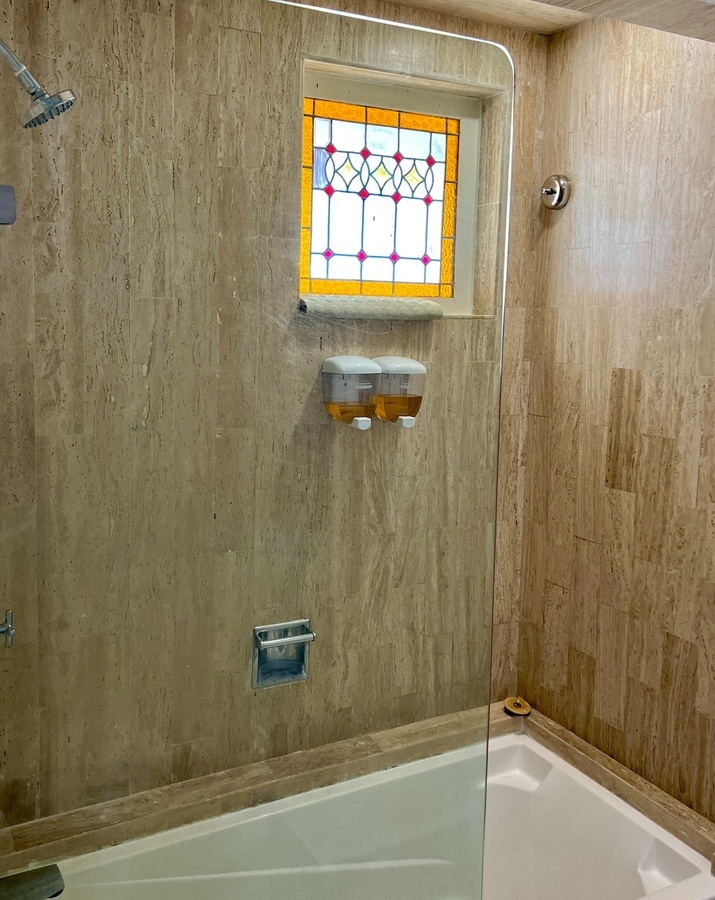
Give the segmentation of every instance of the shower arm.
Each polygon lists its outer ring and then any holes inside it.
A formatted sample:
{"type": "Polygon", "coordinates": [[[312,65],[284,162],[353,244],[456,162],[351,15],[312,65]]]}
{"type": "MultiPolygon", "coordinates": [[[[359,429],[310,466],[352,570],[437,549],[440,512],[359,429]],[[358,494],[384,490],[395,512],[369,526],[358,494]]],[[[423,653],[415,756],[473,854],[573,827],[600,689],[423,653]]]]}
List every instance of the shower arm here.
{"type": "Polygon", "coordinates": [[[0,39],[0,57],[4,57],[12,68],[15,75],[20,83],[33,98],[40,94],[44,94],[46,89],[34,78],[27,68],[9,47],[0,39]]]}

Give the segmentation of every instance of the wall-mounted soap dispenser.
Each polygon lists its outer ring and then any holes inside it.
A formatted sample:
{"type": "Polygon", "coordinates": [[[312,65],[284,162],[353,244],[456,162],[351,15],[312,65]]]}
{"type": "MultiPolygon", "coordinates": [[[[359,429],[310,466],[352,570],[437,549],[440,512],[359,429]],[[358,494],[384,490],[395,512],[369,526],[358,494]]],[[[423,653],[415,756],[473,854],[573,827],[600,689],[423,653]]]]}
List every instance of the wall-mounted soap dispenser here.
{"type": "Polygon", "coordinates": [[[323,401],[330,416],[336,420],[362,430],[368,430],[371,425],[371,417],[375,412],[375,399],[378,377],[381,371],[379,364],[371,359],[354,356],[336,356],[325,360],[322,367],[322,381],[323,401]]]}
{"type": "Polygon", "coordinates": [[[376,415],[382,420],[407,428],[413,427],[424,396],[427,370],[423,364],[413,359],[393,356],[384,356],[373,360],[381,369],[375,401],[376,415]]]}

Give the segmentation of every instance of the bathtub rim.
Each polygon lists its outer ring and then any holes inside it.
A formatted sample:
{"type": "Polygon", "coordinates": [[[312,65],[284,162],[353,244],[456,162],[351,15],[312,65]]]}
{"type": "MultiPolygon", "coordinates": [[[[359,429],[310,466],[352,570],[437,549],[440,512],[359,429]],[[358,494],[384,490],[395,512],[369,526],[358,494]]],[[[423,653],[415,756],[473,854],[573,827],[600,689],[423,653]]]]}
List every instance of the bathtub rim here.
{"type": "Polygon", "coordinates": [[[419,760],[426,759],[486,740],[488,734],[492,736],[517,730],[521,723],[504,712],[502,702],[424,720],[259,762],[71,811],[0,830],[0,876],[51,863],[65,863],[69,859],[200,821],[252,807],[419,760]]]}
{"type": "MultiPolygon", "coordinates": [[[[55,862],[62,862],[98,850],[302,792],[301,779],[290,773],[290,760],[307,760],[317,788],[467,746],[483,738],[486,728],[486,709],[480,708],[401,726],[371,735],[374,750],[366,756],[351,756],[361,737],[209,776],[29,822],[0,829],[0,876],[55,862]],[[207,783],[233,784],[229,798],[219,792],[200,803],[184,802],[181,797],[207,783]],[[270,776],[269,792],[258,782],[240,781],[249,772],[270,776]],[[274,763],[283,768],[281,778],[271,773],[270,765],[274,763]],[[328,758],[323,770],[315,763],[328,758]]],[[[506,716],[501,701],[489,706],[489,740],[522,730],[710,861],[715,874],[715,825],[571,732],[533,709],[528,719],[506,716]]]]}
{"type": "MultiPolygon", "coordinates": [[[[487,743],[483,741],[450,751],[359,776],[351,779],[298,793],[266,803],[224,814],[214,818],[201,820],[141,838],[68,859],[62,863],[63,874],[71,874],[92,868],[91,858],[101,857],[100,864],[121,860],[132,856],[137,844],[142,844],[142,851],[169,846],[179,843],[184,839],[203,836],[224,831],[236,826],[332,799],[351,795],[373,787],[402,780],[464,761],[484,758],[487,754],[487,743]]],[[[487,766],[481,770],[485,775],[487,766]]]]}
{"type": "MultiPolygon", "coordinates": [[[[79,856],[63,863],[63,874],[69,877],[142,854],[180,844],[184,841],[224,832],[241,825],[286,812],[379,787],[384,784],[405,781],[426,772],[449,767],[462,761],[484,759],[487,747],[484,741],[465,747],[345,781],[297,794],[254,807],[225,814],[216,818],[192,823],[132,841],[79,856]]],[[[686,879],[670,886],[662,897],[702,898],[715,895],[715,884],[710,873],[709,860],[641,812],[585,774],[523,730],[494,737],[489,743],[489,764],[497,763],[500,755],[513,747],[522,747],[548,764],[549,770],[558,770],[576,785],[586,790],[647,833],[654,840],[660,841],[692,865],[696,871],[686,879]]],[[[487,774],[487,783],[498,774],[493,771],[490,777],[480,766],[479,775],[487,774]]],[[[489,790],[487,790],[487,811],[489,804],[489,790]]],[[[645,894],[641,900],[649,900],[645,894]]]]}

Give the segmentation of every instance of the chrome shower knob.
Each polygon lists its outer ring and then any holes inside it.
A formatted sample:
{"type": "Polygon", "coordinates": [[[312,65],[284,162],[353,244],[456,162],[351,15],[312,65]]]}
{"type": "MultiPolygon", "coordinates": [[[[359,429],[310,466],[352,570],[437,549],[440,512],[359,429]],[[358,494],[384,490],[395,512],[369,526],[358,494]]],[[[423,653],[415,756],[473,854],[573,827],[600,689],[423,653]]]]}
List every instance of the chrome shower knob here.
{"type": "Polygon", "coordinates": [[[568,203],[571,193],[571,185],[570,181],[566,176],[558,175],[553,175],[547,178],[541,190],[541,195],[542,201],[547,208],[554,210],[562,209],[568,203]]]}
{"type": "Polygon", "coordinates": [[[13,626],[13,609],[6,610],[4,622],[0,624],[0,635],[4,634],[6,647],[12,647],[15,630],[13,626]]]}

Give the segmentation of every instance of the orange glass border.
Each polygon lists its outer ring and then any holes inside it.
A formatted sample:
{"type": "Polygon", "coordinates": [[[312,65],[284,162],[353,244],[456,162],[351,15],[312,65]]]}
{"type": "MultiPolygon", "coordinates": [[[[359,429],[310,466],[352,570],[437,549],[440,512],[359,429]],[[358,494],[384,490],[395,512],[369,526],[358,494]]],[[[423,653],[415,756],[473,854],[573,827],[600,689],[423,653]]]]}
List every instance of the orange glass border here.
{"type": "Polygon", "coordinates": [[[454,296],[454,242],[456,223],[457,186],[460,132],[458,119],[372,107],[305,97],[303,104],[301,193],[300,288],[302,293],[329,295],[396,296],[450,299],[454,296]],[[406,128],[446,134],[445,186],[442,227],[442,254],[440,262],[440,282],[435,284],[417,283],[362,281],[347,281],[331,279],[315,279],[310,276],[314,120],[316,116],[346,121],[406,128]]]}
{"type": "Polygon", "coordinates": [[[312,291],[311,287],[305,288],[304,283],[310,284],[310,263],[311,235],[313,160],[313,146],[314,100],[305,97],[302,130],[303,141],[301,179],[301,228],[299,273],[301,282],[301,292],[312,291]]]}
{"type": "Polygon", "coordinates": [[[314,294],[355,295],[371,296],[440,297],[440,284],[434,284],[398,282],[394,283],[388,282],[364,281],[366,282],[328,279],[310,279],[310,289],[306,292],[314,294]]]}

